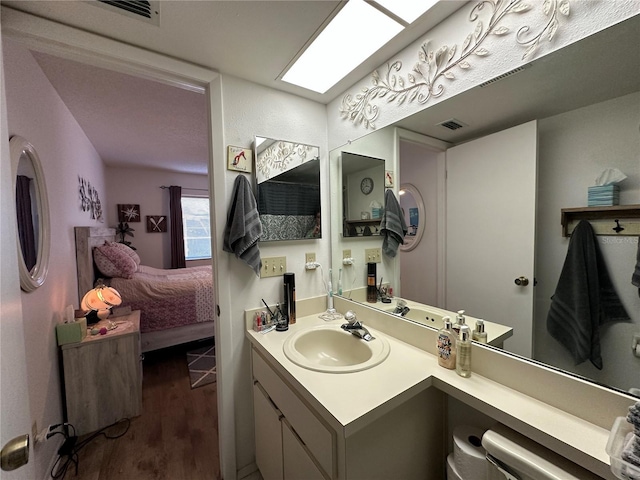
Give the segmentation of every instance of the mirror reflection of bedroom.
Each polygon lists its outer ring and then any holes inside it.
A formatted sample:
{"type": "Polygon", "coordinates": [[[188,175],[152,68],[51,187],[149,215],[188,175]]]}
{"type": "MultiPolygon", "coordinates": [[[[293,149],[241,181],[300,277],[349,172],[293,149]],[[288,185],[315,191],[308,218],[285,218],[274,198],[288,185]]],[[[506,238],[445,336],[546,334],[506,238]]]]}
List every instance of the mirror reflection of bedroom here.
{"type": "MultiPolygon", "coordinates": [[[[16,103],[8,105],[9,132],[14,134],[26,128],[39,128],[65,138],[68,162],[59,178],[47,178],[52,223],[64,212],[64,221],[70,223],[66,237],[51,240],[68,244],[69,258],[76,257],[76,265],[68,264],[68,278],[49,278],[48,282],[75,282],[77,273],[78,297],[71,314],[87,321],[85,341],[64,340],[67,333],[58,332],[63,409],[79,442],[86,441],[77,478],[97,478],[98,471],[110,478],[125,478],[128,463],[139,469],[162,469],[166,478],[199,478],[194,472],[205,472],[212,478],[220,478],[214,321],[216,306],[212,268],[208,165],[209,152],[207,103],[203,92],[196,92],[28,50],[25,46],[3,38],[3,51],[7,74],[7,96],[16,103]],[[37,126],[40,108],[59,109],[60,124],[37,126]],[[109,301],[106,294],[118,296],[117,301],[109,301]],[[93,439],[93,432],[105,433],[93,439]]],[[[39,151],[43,163],[49,159],[48,151],[39,151]]]]}

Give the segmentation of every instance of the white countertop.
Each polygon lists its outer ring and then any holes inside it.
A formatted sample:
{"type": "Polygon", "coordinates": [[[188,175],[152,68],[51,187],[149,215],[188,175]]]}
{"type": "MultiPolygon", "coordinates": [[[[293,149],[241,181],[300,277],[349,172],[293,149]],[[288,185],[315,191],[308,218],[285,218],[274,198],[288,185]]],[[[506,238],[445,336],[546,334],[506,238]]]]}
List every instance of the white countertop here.
{"type": "Polygon", "coordinates": [[[283,344],[289,336],[302,329],[318,325],[341,325],[345,320],[326,322],[314,314],[301,318],[285,332],[271,332],[263,335],[248,328],[247,336],[252,344],[319,412],[332,427],[348,436],[367,425],[424,389],[433,386],[520,432],[603,477],[612,478],[609,468],[609,458],[605,451],[609,431],[475,373],[469,378],[461,378],[454,371],[439,366],[434,355],[367,326],[373,336],[384,336],[390,343],[389,357],[380,364],[367,370],[349,373],[324,373],[306,369],[291,362],[284,354],[283,344]]]}
{"type": "Polygon", "coordinates": [[[271,331],[265,335],[251,330],[246,331],[252,344],[271,356],[305,389],[315,398],[338,423],[339,429],[344,431],[347,436],[357,430],[367,414],[395,399],[413,387],[419,386],[421,390],[431,386],[430,378],[438,365],[435,357],[417,348],[410,346],[370,328],[371,334],[375,337],[384,335],[390,346],[389,356],[380,364],[367,370],[349,373],[326,373],[309,370],[293,363],[284,355],[283,344],[287,338],[299,330],[318,325],[334,325],[338,328],[345,320],[326,322],[315,315],[301,318],[285,332],[271,331]]]}

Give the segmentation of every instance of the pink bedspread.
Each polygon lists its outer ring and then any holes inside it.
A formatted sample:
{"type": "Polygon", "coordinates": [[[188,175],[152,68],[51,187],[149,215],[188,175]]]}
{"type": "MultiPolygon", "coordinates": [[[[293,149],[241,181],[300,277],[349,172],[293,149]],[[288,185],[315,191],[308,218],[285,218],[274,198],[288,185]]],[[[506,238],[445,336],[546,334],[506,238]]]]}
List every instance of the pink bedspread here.
{"type": "Polygon", "coordinates": [[[141,265],[132,279],[114,278],[110,279],[110,285],[119,292],[123,301],[121,306],[130,306],[132,310],[141,310],[141,333],[167,329],[190,324],[214,320],[213,286],[211,266],[193,267],[181,269],[164,270],[141,265]]]}

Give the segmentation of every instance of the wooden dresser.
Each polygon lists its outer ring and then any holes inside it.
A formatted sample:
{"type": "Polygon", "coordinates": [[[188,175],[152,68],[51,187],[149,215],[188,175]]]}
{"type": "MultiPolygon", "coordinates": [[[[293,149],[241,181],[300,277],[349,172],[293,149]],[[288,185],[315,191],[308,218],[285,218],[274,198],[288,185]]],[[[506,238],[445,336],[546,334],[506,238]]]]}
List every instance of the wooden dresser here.
{"type": "MultiPolygon", "coordinates": [[[[140,341],[140,312],[134,310],[131,314],[111,319],[119,325],[105,335],[91,335],[88,331],[86,337],[80,342],[61,346],[66,410],[66,420],[75,427],[77,436],[101,429],[123,418],[129,418],[140,415],[142,407],[142,371],[140,341]]],[[[94,326],[100,327],[107,322],[102,321],[94,326]]]]}

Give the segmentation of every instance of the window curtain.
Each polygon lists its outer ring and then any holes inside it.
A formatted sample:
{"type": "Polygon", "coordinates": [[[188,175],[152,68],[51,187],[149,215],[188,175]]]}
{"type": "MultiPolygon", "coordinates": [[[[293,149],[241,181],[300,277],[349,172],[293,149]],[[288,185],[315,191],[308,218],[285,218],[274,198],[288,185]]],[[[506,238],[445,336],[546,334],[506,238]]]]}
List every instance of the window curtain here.
{"type": "Polygon", "coordinates": [[[27,270],[30,271],[36,265],[36,249],[35,234],[32,213],[32,204],[30,190],[31,178],[18,174],[16,184],[16,203],[17,223],[20,245],[27,270]]]}
{"type": "Polygon", "coordinates": [[[170,222],[171,244],[171,268],[185,268],[186,266],[184,243],[183,225],[183,221],[181,201],[181,194],[182,188],[179,186],[169,186],[170,200],[170,222]]]}

